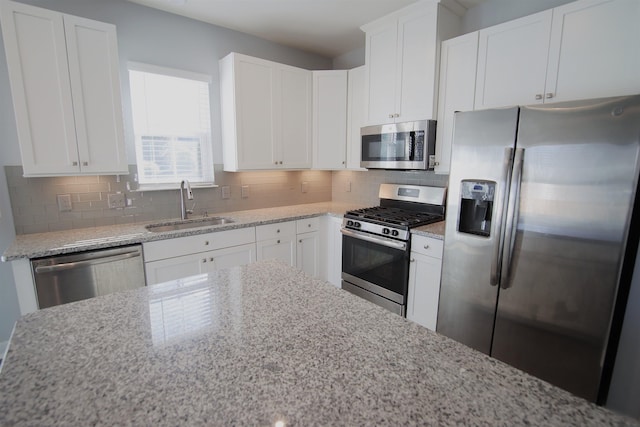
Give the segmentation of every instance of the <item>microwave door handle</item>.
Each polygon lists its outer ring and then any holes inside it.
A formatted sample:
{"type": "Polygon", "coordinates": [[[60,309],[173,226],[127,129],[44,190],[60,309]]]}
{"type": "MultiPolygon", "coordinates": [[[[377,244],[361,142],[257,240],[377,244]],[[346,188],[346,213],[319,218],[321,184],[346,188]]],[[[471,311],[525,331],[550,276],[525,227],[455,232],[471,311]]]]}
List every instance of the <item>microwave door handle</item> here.
{"type": "Polygon", "coordinates": [[[413,131],[411,132],[410,133],[410,148],[409,159],[410,161],[414,161],[415,157],[416,135],[417,134],[413,131]]]}

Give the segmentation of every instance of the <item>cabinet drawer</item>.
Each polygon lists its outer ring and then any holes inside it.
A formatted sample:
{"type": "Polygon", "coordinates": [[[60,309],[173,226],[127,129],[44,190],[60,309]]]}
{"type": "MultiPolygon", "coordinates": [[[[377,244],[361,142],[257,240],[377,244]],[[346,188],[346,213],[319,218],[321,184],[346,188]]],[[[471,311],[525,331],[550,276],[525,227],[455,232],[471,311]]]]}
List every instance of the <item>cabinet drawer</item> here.
{"type": "Polygon", "coordinates": [[[176,238],[145,243],[143,245],[144,256],[146,262],[169,258],[240,245],[251,243],[255,242],[255,231],[254,227],[247,227],[245,228],[237,229],[176,238]]]}
{"type": "Polygon", "coordinates": [[[436,239],[428,237],[416,235],[412,235],[411,240],[411,251],[415,252],[435,258],[442,259],[443,251],[443,240],[436,239]]]}
{"type": "Polygon", "coordinates": [[[295,237],[296,231],[296,223],[294,221],[290,221],[286,222],[283,222],[271,224],[256,226],[256,241],[262,241],[271,239],[275,239],[286,236],[291,236],[295,237]]]}
{"type": "Polygon", "coordinates": [[[296,222],[296,233],[298,234],[310,232],[314,231],[318,231],[320,228],[320,217],[312,217],[314,218],[309,218],[298,220],[296,222]]]}

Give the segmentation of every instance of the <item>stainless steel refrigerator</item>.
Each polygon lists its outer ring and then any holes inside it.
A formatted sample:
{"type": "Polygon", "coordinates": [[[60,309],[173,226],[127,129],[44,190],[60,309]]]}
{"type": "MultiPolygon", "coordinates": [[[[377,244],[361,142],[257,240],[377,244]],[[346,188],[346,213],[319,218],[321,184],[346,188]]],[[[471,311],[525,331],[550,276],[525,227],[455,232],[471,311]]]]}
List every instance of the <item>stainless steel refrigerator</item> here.
{"type": "Polygon", "coordinates": [[[602,401],[619,331],[637,248],[637,217],[632,218],[637,189],[640,147],[640,95],[575,102],[467,112],[456,114],[447,207],[443,265],[437,331],[494,357],[592,401],[602,401]]]}

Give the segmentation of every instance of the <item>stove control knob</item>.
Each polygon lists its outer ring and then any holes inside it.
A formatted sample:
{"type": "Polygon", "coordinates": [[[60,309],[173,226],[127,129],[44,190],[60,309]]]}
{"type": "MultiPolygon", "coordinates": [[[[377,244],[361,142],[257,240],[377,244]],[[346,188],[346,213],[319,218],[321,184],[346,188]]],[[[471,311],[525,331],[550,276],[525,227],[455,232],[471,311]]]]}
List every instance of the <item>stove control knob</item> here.
{"type": "Polygon", "coordinates": [[[392,236],[397,236],[399,235],[399,231],[397,230],[392,230],[392,236]]]}
{"type": "Polygon", "coordinates": [[[361,227],[361,223],[357,222],[354,222],[354,226],[357,228],[360,228],[361,227]]]}
{"type": "Polygon", "coordinates": [[[353,226],[354,224],[354,222],[350,220],[347,221],[347,226],[353,226]]]}
{"type": "Polygon", "coordinates": [[[387,228],[383,228],[382,232],[384,232],[382,233],[386,235],[390,234],[390,230],[387,228]]]}

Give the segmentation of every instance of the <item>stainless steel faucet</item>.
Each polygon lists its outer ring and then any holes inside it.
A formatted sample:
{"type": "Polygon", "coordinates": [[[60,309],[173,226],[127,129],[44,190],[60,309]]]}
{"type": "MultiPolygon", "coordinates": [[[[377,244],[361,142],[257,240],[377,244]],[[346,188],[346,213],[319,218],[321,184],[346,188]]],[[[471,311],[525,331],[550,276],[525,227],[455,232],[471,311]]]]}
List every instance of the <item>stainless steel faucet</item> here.
{"type": "Polygon", "coordinates": [[[180,195],[181,217],[182,220],[188,219],[188,214],[192,214],[194,210],[189,210],[186,208],[185,197],[184,199],[185,186],[186,184],[186,194],[188,200],[193,200],[193,195],[192,190],[190,184],[188,180],[182,180],[180,186],[180,195]]]}

